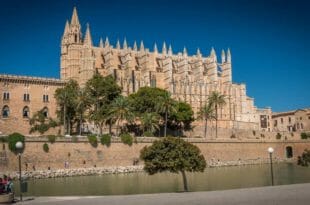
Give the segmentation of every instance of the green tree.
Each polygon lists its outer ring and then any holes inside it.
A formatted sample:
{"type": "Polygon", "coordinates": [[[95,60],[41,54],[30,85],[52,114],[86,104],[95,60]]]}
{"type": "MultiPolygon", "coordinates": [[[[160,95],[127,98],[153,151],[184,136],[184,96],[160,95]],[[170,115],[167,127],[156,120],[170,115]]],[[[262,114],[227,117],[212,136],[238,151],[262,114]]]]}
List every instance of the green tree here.
{"type": "Polygon", "coordinates": [[[82,88],[78,90],[76,103],[76,111],[78,115],[79,121],[79,135],[83,134],[82,133],[82,124],[84,120],[84,116],[87,109],[91,106],[91,102],[90,98],[88,94],[84,88],[82,88]]]}
{"type": "Polygon", "coordinates": [[[187,179],[185,172],[203,172],[206,166],[206,162],[204,157],[198,147],[194,145],[179,138],[168,137],[154,142],[151,146],[143,148],[140,153],[140,157],[144,162],[144,170],[151,175],[160,172],[168,171],[174,173],[181,173],[183,178],[184,190],[188,191],[187,179]]]}
{"type": "Polygon", "coordinates": [[[298,165],[304,166],[308,167],[310,163],[310,150],[306,149],[306,151],[305,149],[301,156],[298,156],[298,165]]]}
{"type": "Polygon", "coordinates": [[[213,108],[211,103],[209,102],[207,103],[202,107],[201,107],[199,112],[198,113],[198,117],[199,119],[203,119],[205,121],[204,138],[208,137],[207,136],[207,130],[208,124],[208,120],[211,120],[216,119],[214,111],[214,108],[213,108]]]}
{"type": "Polygon", "coordinates": [[[175,104],[176,104],[174,100],[173,100],[168,92],[166,92],[163,96],[159,96],[157,100],[158,104],[156,105],[158,113],[159,112],[165,113],[164,114],[164,121],[165,125],[164,130],[164,137],[168,136],[167,135],[167,129],[168,115],[176,111],[175,108],[175,104]]]}
{"type": "Polygon", "coordinates": [[[76,116],[76,105],[79,88],[79,86],[77,82],[73,80],[71,80],[67,82],[63,88],[60,88],[56,89],[55,93],[55,97],[57,102],[58,107],[60,108],[57,112],[58,117],[61,122],[63,122],[64,130],[64,134],[71,134],[71,130],[72,124],[76,116]]]}
{"type": "Polygon", "coordinates": [[[18,133],[13,133],[9,135],[7,139],[8,143],[9,149],[16,154],[18,150],[16,148],[16,143],[18,142],[22,142],[23,144],[23,150],[22,148],[21,152],[24,150],[25,146],[25,138],[22,134],[18,133]]]}
{"type": "Polygon", "coordinates": [[[194,120],[194,116],[193,118],[194,113],[191,106],[187,103],[183,102],[175,102],[174,106],[174,110],[169,117],[168,121],[170,121],[170,123],[172,126],[173,127],[177,127],[175,128],[182,131],[185,130],[190,130],[192,127],[191,128],[191,124],[194,120]]]}
{"type": "Polygon", "coordinates": [[[150,112],[152,113],[146,113],[142,114],[140,118],[141,124],[141,125],[143,132],[148,132],[153,133],[157,130],[159,129],[159,125],[160,115],[156,114],[158,113],[150,112]]]}
{"type": "Polygon", "coordinates": [[[226,104],[225,97],[225,96],[220,94],[219,92],[213,91],[210,96],[209,98],[209,102],[214,106],[215,112],[216,128],[216,139],[218,135],[218,108],[224,106],[226,104]]]}
{"type": "Polygon", "coordinates": [[[116,98],[115,99],[112,103],[108,113],[108,118],[114,120],[117,124],[117,129],[116,133],[118,136],[119,132],[118,131],[120,127],[120,122],[125,122],[123,121],[132,122],[134,119],[134,113],[133,113],[128,101],[127,98],[123,97],[124,96],[120,96],[116,98]]]}
{"type": "Polygon", "coordinates": [[[164,97],[167,93],[168,92],[164,90],[159,88],[145,87],[141,87],[137,92],[132,94],[128,97],[130,104],[134,111],[138,113],[138,114],[142,114],[148,112],[156,112],[158,111],[157,106],[158,98],[160,97],[164,97]]]}
{"type": "Polygon", "coordinates": [[[50,117],[48,118],[46,117],[44,108],[34,114],[32,118],[30,118],[29,123],[31,127],[29,132],[31,133],[36,132],[40,132],[38,133],[43,134],[51,128],[53,128],[57,126],[57,122],[50,117]]]}
{"type": "Polygon", "coordinates": [[[115,80],[111,75],[103,77],[99,74],[95,74],[91,79],[87,81],[85,88],[86,93],[88,93],[90,101],[90,104],[92,104],[89,114],[89,119],[94,122],[96,126],[100,128],[100,134],[102,134],[102,128],[105,123],[109,124],[111,131],[111,126],[113,121],[108,114],[113,100],[119,96],[121,92],[121,88],[117,84],[115,80]]]}

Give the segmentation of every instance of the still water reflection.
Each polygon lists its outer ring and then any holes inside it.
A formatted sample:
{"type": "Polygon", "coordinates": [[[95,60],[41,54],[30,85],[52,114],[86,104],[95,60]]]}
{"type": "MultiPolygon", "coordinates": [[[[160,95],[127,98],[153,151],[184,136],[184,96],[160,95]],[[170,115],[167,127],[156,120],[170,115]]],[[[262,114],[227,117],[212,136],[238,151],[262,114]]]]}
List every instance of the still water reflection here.
{"type": "MultiPolygon", "coordinates": [[[[25,195],[32,196],[47,196],[100,195],[142,194],[147,193],[172,192],[182,191],[183,184],[181,175],[168,173],[164,173],[156,174],[151,176],[145,173],[133,173],[129,174],[106,175],[98,176],[90,176],[32,180],[28,181],[28,191],[25,195]]],[[[253,165],[233,167],[207,168],[205,172],[201,173],[187,173],[190,191],[202,191],[219,190],[251,187],[266,186],[270,185],[270,167],[267,165],[253,165]]],[[[310,182],[310,168],[302,167],[288,163],[275,164],[274,168],[275,184],[278,185],[310,182]]],[[[18,182],[15,185],[18,193],[18,182]]]]}

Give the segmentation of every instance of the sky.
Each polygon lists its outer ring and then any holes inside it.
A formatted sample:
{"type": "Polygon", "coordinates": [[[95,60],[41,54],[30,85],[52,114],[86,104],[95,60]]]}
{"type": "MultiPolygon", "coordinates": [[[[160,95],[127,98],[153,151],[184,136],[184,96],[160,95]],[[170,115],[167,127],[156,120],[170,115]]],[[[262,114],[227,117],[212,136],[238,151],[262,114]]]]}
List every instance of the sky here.
{"type": "Polygon", "coordinates": [[[117,0],[113,1],[97,0],[45,0],[0,0],[0,74],[9,74],[59,78],[60,64],[60,43],[66,20],[71,18],[73,7],[76,6],[84,34],[87,22],[89,23],[94,44],[98,45],[100,36],[104,39],[107,35],[114,46],[118,38],[122,42],[125,37],[131,47],[135,40],[139,43],[142,39],[145,46],[153,50],[153,45],[156,41],[160,51],[163,42],[171,44],[174,53],[181,52],[185,46],[190,54],[195,54],[198,47],[204,56],[208,56],[212,47],[216,50],[219,62],[221,50],[230,48],[232,55],[233,83],[245,83],[247,87],[247,95],[255,99],[255,105],[260,108],[269,107],[276,112],[310,107],[310,1],[304,0],[220,0],[206,1],[192,0],[188,1],[164,0],[149,1],[145,0],[117,0]]]}

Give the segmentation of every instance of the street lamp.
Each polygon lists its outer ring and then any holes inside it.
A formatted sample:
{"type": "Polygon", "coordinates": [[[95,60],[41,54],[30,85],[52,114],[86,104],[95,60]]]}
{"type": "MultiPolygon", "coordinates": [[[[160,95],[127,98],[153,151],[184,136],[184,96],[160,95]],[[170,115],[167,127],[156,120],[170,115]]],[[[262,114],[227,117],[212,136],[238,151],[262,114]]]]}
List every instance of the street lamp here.
{"type": "Polygon", "coordinates": [[[22,201],[22,178],[21,174],[22,176],[21,169],[21,152],[23,147],[23,143],[19,141],[15,144],[16,149],[18,150],[19,166],[19,175],[20,191],[20,201],[22,201]]]}
{"type": "Polygon", "coordinates": [[[268,148],[268,149],[270,160],[271,175],[271,181],[272,187],[274,185],[274,181],[273,170],[272,155],[274,151],[275,150],[271,147],[268,148]]]}

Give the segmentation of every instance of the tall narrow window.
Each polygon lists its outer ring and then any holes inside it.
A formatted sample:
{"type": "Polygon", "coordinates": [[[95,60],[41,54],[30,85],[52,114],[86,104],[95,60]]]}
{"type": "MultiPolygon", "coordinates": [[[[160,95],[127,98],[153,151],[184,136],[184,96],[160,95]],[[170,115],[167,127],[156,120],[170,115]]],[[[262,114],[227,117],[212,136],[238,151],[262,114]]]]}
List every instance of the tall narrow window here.
{"type": "Polygon", "coordinates": [[[27,106],[26,105],[23,109],[23,118],[28,118],[29,116],[29,107],[27,106]]]}
{"type": "Polygon", "coordinates": [[[24,96],[24,101],[30,101],[30,95],[27,93],[25,93],[24,96]]]}
{"type": "Polygon", "coordinates": [[[43,102],[49,102],[48,95],[43,95],[43,102]]]}
{"type": "Polygon", "coordinates": [[[9,100],[10,98],[10,93],[8,92],[4,92],[3,95],[3,100],[9,100]]]}
{"type": "Polygon", "coordinates": [[[10,113],[9,107],[6,105],[5,105],[2,110],[2,117],[4,118],[8,118],[10,113]]]}
{"type": "Polygon", "coordinates": [[[43,109],[43,114],[47,119],[48,115],[48,109],[49,108],[45,107],[43,109]]]}

